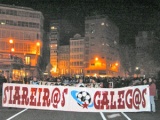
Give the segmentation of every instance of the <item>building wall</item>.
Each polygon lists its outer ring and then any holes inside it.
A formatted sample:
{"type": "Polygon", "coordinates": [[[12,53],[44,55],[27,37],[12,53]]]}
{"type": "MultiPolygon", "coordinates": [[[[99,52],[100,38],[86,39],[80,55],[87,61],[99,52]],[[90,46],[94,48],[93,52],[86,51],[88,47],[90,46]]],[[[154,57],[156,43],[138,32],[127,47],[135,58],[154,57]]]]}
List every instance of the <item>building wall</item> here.
{"type": "Polygon", "coordinates": [[[50,41],[50,63],[52,66],[51,74],[54,76],[57,76],[58,72],[58,54],[57,50],[58,52],[59,42],[59,33],[60,35],[59,30],[59,23],[58,22],[54,22],[54,21],[50,23],[50,33],[49,37],[50,41]]]}
{"type": "Polygon", "coordinates": [[[58,66],[59,62],[58,60],[59,55],[58,55],[61,50],[61,48],[60,47],[67,44],[68,46],[69,42],[69,40],[74,34],[76,30],[67,20],[52,20],[50,23],[50,37],[49,35],[50,43],[50,62],[53,68],[52,73],[53,76],[57,76],[59,73],[59,71],[61,75],[62,73],[62,68],[58,66]]]}
{"type": "Polygon", "coordinates": [[[26,65],[30,65],[31,67],[35,67],[37,64],[39,54],[40,56],[41,54],[41,49],[43,44],[42,40],[43,36],[43,18],[44,20],[42,13],[38,11],[36,11],[30,8],[7,5],[4,5],[0,4],[0,48],[0,52],[1,56],[11,55],[11,54],[22,58],[24,61],[25,64],[26,62],[26,57],[30,59],[30,63],[26,65]],[[12,44],[9,42],[12,38],[13,43],[12,44]],[[14,48],[14,52],[12,54],[11,49],[14,48]]]}
{"type": "Polygon", "coordinates": [[[70,74],[71,76],[78,75],[83,75],[84,73],[84,37],[81,37],[81,35],[77,34],[72,38],[70,38],[70,74]]]}
{"type": "Polygon", "coordinates": [[[68,45],[63,45],[59,47],[59,50],[58,54],[59,52],[58,57],[58,67],[59,75],[64,76],[62,75],[66,76],[70,76],[70,46],[68,45]]]}
{"type": "MultiPolygon", "coordinates": [[[[70,38],[70,48],[69,52],[70,56],[70,62],[69,67],[70,65],[70,70],[69,72],[71,76],[79,74],[88,75],[95,75],[95,74],[103,76],[116,76],[120,75],[119,72],[119,67],[120,63],[118,50],[119,40],[119,30],[118,28],[108,17],[104,16],[95,16],[91,17],[87,17],[85,21],[85,37],[81,37],[81,36],[77,34],[72,38],[70,38]]],[[[67,57],[66,53],[61,53],[63,52],[65,47],[60,45],[59,42],[60,42],[61,34],[60,29],[62,29],[60,23],[56,21],[51,21],[53,22],[50,27],[52,29],[50,32],[50,61],[52,65],[53,66],[54,66],[53,61],[57,67],[58,74],[63,74],[65,73],[63,68],[65,68],[65,64],[68,59],[67,58],[61,59],[66,55],[67,57]],[[56,47],[52,47],[56,45],[58,46],[56,47]]],[[[63,40],[62,38],[61,43],[63,40]]]]}
{"type": "Polygon", "coordinates": [[[119,57],[118,49],[119,39],[119,30],[117,26],[106,16],[93,16],[91,17],[87,17],[85,21],[85,32],[86,42],[87,46],[85,51],[87,52],[87,48],[88,50],[88,57],[85,62],[86,64],[86,74],[95,75],[115,76],[119,75],[118,74],[118,65],[120,64],[119,57]],[[98,58],[98,59],[96,62],[95,59],[98,58]]]}

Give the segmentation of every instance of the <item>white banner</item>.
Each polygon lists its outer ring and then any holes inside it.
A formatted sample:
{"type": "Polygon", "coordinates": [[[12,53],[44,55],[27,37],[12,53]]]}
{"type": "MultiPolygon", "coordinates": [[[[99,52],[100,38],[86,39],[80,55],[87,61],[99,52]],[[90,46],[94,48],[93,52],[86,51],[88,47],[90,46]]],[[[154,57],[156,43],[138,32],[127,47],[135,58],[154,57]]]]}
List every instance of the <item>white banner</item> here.
{"type": "Polygon", "coordinates": [[[151,107],[150,109],[149,89],[148,85],[142,86],[135,86],[131,87],[119,88],[114,89],[110,88],[106,89],[107,88],[92,88],[78,87],[60,86],[56,86],[36,85],[16,84],[8,83],[4,83],[3,86],[2,107],[7,107],[28,108],[35,109],[58,110],[67,111],[88,112],[131,112],[146,111],[150,111],[151,107]]]}

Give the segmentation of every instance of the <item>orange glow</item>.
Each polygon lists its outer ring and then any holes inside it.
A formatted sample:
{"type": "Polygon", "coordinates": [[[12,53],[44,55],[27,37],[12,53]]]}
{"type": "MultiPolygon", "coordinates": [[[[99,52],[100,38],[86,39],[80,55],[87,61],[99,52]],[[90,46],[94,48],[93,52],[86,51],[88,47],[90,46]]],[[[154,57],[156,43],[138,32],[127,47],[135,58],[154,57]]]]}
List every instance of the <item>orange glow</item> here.
{"type": "Polygon", "coordinates": [[[14,52],[16,50],[13,48],[11,48],[11,51],[14,52]]]}
{"type": "Polygon", "coordinates": [[[11,40],[10,38],[9,43],[12,44],[13,42],[12,38],[11,40]]]}
{"type": "Polygon", "coordinates": [[[95,72],[94,77],[97,77],[97,74],[95,72]]]}
{"type": "Polygon", "coordinates": [[[40,42],[37,42],[36,45],[39,46],[40,46],[40,42]]]}
{"type": "Polygon", "coordinates": [[[56,67],[53,67],[51,70],[51,72],[56,72],[57,71],[56,67]]]}
{"type": "Polygon", "coordinates": [[[98,58],[96,56],[95,60],[98,61],[98,58]]]}
{"type": "Polygon", "coordinates": [[[118,68],[119,64],[117,62],[113,64],[111,68],[112,71],[118,72],[119,66],[118,68]]]}
{"type": "Polygon", "coordinates": [[[96,61],[95,66],[102,66],[101,62],[97,62],[96,61]]]}

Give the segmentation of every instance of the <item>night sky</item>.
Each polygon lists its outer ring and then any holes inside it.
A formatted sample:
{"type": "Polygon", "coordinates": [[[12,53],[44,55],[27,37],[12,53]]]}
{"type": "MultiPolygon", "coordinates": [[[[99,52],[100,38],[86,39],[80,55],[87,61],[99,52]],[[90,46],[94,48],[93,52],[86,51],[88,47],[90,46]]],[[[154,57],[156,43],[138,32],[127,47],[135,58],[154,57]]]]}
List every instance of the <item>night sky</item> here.
{"type": "Polygon", "coordinates": [[[101,14],[109,16],[115,23],[119,28],[120,30],[120,43],[128,44],[130,43],[134,43],[134,38],[138,31],[145,30],[151,30],[160,31],[159,28],[160,22],[157,20],[159,20],[160,12],[160,4],[159,0],[0,0],[0,4],[5,4],[21,6],[29,7],[42,12],[44,16],[45,20],[45,28],[44,26],[45,31],[49,31],[49,21],[52,19],[66,19],[70,21],[76,28],[79,28],[77,32],[83,35],[84,35],[84,20],[85,16],[94,15],[98,14],[101,15],[101,14]]]}

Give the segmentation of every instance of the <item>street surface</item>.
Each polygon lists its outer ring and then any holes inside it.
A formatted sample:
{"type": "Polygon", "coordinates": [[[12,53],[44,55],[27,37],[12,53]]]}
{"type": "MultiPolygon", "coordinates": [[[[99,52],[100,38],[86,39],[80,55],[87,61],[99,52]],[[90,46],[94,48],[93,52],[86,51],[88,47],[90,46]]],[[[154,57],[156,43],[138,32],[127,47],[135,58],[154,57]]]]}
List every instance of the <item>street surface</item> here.
{"type": "Polygon", "coordinates": [[[155,113],[148,112],[132,113],[123,113],[119,112],[115,113],[109,113],[105,112],[101,113],[92,113],[72,112],[60,111],[44,110],[28,109],[12,108],[2,107],[2,96],[0,96],[0,120],[156,120],[160,119],[160,100],[156,100],[156,102],[157,112],[155,113]]]}

